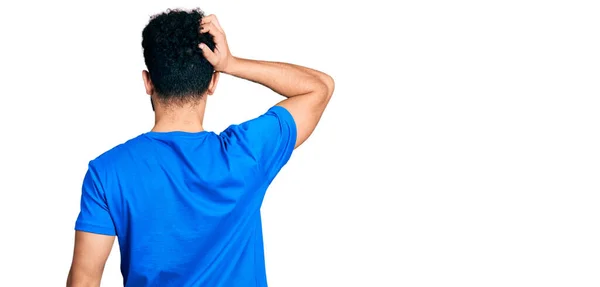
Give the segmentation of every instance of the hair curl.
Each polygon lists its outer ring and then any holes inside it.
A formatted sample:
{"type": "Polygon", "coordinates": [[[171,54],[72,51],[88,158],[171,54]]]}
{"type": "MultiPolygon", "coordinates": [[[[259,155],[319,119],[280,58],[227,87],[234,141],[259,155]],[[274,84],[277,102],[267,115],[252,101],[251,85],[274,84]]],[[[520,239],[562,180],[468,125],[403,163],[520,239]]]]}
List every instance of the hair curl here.
{"type": "Polygon", "coordinates": [[[183,103],[201,98],[208,88],[214,69],[212,65],[207,61],[197,44],[204,43],[213,51],[215,45],[213,38],[209,33],[200,34],[200,22],[205,13],[200,8],[187,11],[176,9],[170,9],[165,12],[152,16],[149,22],[142,32],[142,45],[145,62],[155,89],[158,100],[164,103],[183,103]]]}

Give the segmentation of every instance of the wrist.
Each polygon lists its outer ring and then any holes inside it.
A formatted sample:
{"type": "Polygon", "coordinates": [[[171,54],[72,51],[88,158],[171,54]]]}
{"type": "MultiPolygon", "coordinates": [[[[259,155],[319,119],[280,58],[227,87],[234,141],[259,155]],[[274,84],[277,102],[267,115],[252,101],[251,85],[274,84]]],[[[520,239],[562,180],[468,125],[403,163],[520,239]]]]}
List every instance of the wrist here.
{"type": "Polygon", "coordinates": [[[226,67],[220,72],[222,72],[226,74],[231,74],[235,72],[240,61],[239,58],[235,57],[236,56],[232,56],[228,59],[226,67]]]}

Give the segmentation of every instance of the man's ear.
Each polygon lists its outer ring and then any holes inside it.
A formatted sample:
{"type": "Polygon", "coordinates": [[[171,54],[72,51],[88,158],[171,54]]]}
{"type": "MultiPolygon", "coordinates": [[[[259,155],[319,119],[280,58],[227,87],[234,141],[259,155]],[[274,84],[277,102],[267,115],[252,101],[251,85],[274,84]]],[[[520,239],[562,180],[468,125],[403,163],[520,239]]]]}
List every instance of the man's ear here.
{"type": "Polygon", "coordinates": [[[207,94],[209,95],[213,95],[216,89],[217,84],[219,79],[220,73],[218,72],[214,72],[213,74],[207,90],[207,94]]]}
{"type": "Polygon", "coordinates": [[[154,87],[152,81],[151,81],[149,72],[147,70],[143,70],[142,75],[145,88],[147,94],[151,96],[154,94],[154,87]]]}

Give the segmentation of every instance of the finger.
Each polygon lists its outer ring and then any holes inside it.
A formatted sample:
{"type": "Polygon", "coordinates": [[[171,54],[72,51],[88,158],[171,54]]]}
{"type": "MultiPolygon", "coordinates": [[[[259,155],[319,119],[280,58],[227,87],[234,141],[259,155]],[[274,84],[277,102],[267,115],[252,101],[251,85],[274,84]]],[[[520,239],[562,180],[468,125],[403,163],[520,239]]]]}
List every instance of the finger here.
{"type": "Polygon", "coordinates": [[[213,14],[208,15],[204,16],[203,16],[201,20],[202,25],[204,23],[210,22],[213,18],[217,17],[213,14]]]}
{"type": "Polygon", "coordinates": [[[204,56],[210,63],[214,65],[218,59],[218,57],[215,52],[212,51],[206,44],[202,43],[201,43],[197,46],[201,49],[204,56]]]}
{"type": "Polygon", "coordinates": [[[201,25],[200,32],[203,33],[208,33],[212,35],[216,41],[220,40],[223,35],[221,31],[218,30],[214,24],[209,22],[210,23],[203,24],[201,25]]]}
{"type": "Polygon", "coordinates": [[[214,16],[215,17],[211,20],[211,24],[212,22],[220,32],[221,31],[224,35],[224,32],[216,16],[214,16]]]}
{"type": "Polygon", "coordinates": [[[203,33],[208,33],[212,35],[214,37],[215,41],[216,42],[221,40],[224,36],[224,35],[212,22],[210,23],[202,24],[201,27],[200,32],[203,33]]]}
{"type": "Polygon", "coordinates": [[[201,24],[205,24],[210,23],[214,24],[218,30],[224,34],[224,32],[216,16],[212,14],[211,15],[205,16],[201,19],[201,24]]]}

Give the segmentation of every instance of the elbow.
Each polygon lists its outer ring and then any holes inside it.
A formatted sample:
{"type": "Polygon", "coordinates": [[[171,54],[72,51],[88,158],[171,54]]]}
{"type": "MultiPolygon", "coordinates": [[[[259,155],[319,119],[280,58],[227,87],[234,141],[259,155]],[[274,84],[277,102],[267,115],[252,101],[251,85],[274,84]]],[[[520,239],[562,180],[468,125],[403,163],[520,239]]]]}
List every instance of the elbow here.
{"type": "Polygon", "coordinates": [[[330,76],[325,74],[323,77],[322,81],[323,81],[326,88],[326,93],[328,98],[330,98],[333,94],[335,87],[335,83],[334,79],[330,76]]]}
{"type": "Polygon", "coordinates": [[[329,100],[333,94],[335,87],[335,83],[332,77],[326,74],[321,74],[319,78],[319,83],[318,88],[319,94],[323,96],[323,98],[329,100]]]}
{"type": "Polygon", "coordinates": [[[311,90],[310,94],[314,95],[314,99],[318,99],[319,102],[325,105],[329,102],[330,98],[331,98],[335,88],[335,83],[332,77],[322,72],[318,72],[317,74],[313,74],[313,80],[311,84],[311,90]]]}

